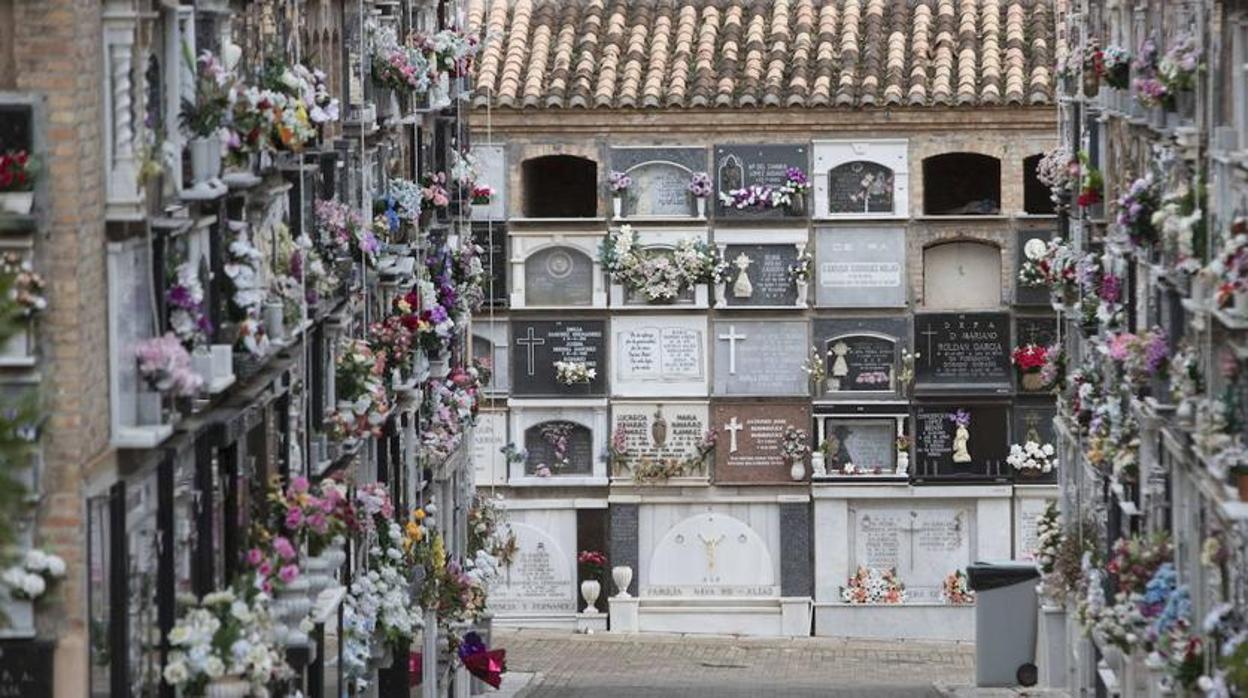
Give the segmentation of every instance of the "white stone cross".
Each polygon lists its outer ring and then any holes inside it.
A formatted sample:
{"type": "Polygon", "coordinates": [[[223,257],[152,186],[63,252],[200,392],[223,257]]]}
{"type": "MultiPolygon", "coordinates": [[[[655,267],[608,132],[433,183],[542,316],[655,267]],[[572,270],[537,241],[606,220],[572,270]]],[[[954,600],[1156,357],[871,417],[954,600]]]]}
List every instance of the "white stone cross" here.
{"type": "Polygon", "coordinates": [[[544,345],[547,339],[534,337],[534,331],[532,327],[527,327],[527,337],[516,339],[518,345],[526,346],[527,350],[527,365],[528,375],[532,377],[535,373],[534,358],[534,347],[544,345]]]}
{"type": "Polygon", "coordinates": [[[730,454],[738,451],[737,432],[745,427],[738,420],[736,416],[733,416],[731,420],[724,426],[729,432],[730,436],[729,449],[730,454]]]}
{"type": "Polygon", "coordinates": [[[729,373],[735,375],[735,345],[738,340],[744,340],[748,337],[743,334],[737,334],[735,331],[735,325],[730,325],[728,334],[724,334],[718,335],[718,339],[729,341],[729,373]]]}

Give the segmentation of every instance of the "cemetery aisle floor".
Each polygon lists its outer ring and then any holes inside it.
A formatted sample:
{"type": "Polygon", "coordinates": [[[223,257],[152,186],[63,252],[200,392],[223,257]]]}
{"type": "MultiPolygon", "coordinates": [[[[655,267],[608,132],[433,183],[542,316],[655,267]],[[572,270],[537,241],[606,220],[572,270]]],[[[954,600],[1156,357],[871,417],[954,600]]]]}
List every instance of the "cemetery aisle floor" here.
{"type": "Polygon", "coordinates": [[[827,638],[750,638],[663,634],[619,635],[607,634],[581,635],[550,631],[495,629],[491,645],[506,648],[509,671],[533,675],[517,695],[527,698],[630,698],[638,697],[743,698],[756,696],[900,698],[938,698],[941,694],[935,686],[966,685],[975,682],[972,644],[904,642],[850,641],[827,638]]]}

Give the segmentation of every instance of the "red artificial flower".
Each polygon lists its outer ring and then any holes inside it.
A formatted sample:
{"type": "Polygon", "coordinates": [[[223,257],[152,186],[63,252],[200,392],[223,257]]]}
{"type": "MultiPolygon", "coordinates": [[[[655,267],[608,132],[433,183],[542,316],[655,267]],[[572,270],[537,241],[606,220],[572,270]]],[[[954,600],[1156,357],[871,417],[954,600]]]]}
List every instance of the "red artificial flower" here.
{"type": "Polygon", "coordinates": [[[1011,356],[1012,362],[1021,370],[1028,373],[1039,370],[1044,366],[1047,355],[1047,348],[1041,346],[1036,344],[1027,344],[1014,349],[1011,356]]]}

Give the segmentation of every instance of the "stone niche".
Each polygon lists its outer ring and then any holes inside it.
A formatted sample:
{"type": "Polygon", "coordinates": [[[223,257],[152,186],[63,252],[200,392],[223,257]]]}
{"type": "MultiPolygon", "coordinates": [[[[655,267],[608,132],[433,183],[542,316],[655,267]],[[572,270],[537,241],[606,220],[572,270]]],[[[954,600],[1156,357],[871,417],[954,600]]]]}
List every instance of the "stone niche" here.
{"type": "Polygon", "coordinates": [[[549,486],[572,485],[602,485],[607,483],[606,464],[602,456],[606,452],[608,427],[606,402],[581,407],[522,405],[513,401],[510,416],[511,443],[524,454],[522,458],[509,464],[509,482],[513,485],[549,486]]]}
{"type": "Polygon", "coordinates": [[[807,396],[809,392],[809,377],[801,368],[809,353],[809,339],[808,326],[805,320],[743,320],[718,320],[713,322],[714,358],[713,394],[717,396],[807,396]]]}
{"type": "MultiPolygon", "coordinates": [[[[707,307],[709,294],[706,283],[686,288],[675,300],[649,301],[641,291],[632,289],[613,281],[610,285],[610,303],[613,309],[638,309],[643,310],[659,308],[699,309],[707,307]]],[[[669,228],[634,228],[639,245],[649,254],[670,255],[678,243],[686,239],[696,240],[704,243],[707,239],[707,229],[703,227],[669,228]]]]}
{"type": "Polygon", "coordinates": [[[607,396],[608,368],[606,342],[606,322],[600,319],[537,320],[529,319],[512,319],[510,327],[510,341],[511,390],[514,397],[587,398],[607,396]],[[567,385],[558,381],[554,364],[560,361],[582,363],[596,371],[596,375],[590,382],[567,385]]]}
{"type": "Polygon", "coordinates": [[[706,397],[708,386],[707,344],[707,320],[703,317],[663,315],[649,316],[616,316],[611,323],[613,362],[612,391],[614,395],[624,397],[672,396],[689,397],[706,397]]]}
{"type": "Polygon", "coordinates": [[[1009,313],[932,313],[916,314],[914,318],[914,346],[920,357],[916,362],[916,394],[1008,394],[1012,391],[1014,370],[1010,358],[1012,348],[1009,313]]]}
{"type": "Polygon", "coordinates": [[[1015,248],[1015,262],[1013,279],[1014,289],[1014,303],[1018,305],[1050,307],[1051,303],[1051,294],[1048,286],[1028,286],[1021,283],[1019,279],[1019,274],[1029,251],[1035,254],[1043,253],[1047,244],[1057,233],[1052,230],[1023,229],[1016,231],[1015,248]]]}
{"type": "Polygon", "coordinates": [[[506,484],[508,464],[502,450],[510,441],[508,437],[508,416],[506,410],[484,410],[479,413],[476,425],[472,430],[472,445],[471,456],[475,471],[475,482],[477,486],[490,486],[506,484]]]}
{"type": "Polygon", "coordinates": [[[807,307],[807,283],[798,283],[790,271],[807,248],[806,231],[782,228],[729,228],[715,231],[715,243],[723,259],[727,261],[731,275],[725,283],[717,285],[715,308],[720,309],[789,309],[807,307]]]}
{"type": "Polygon", "coordinates": [[[513,626],[575,628],[577,606],[577,511],[573,508],[549,509],[518,509],[511,507],[516,502],[508,501],[506,528],[515,534],[518,549],[512,564],[501,567],[499,579],[491,586],[489,603],[497,624],[513,626]]]}
{"type": "MultiPolygon", "coordinates": [[[[711,427],[718,433],[714,454],[713,481],[717,484],[795,484],[793,464],[785,461],[781,447],[785,430],[790,427],[800,430],[810,438],[811,416],[809,403],[801,402],[717,401],[711,405],[711,427]]],[[[809,459],[805,459],[796,483],[801,485],[809,476],[809,459]]]]}
{"type": "Polygon", "coordinates": [[[882,139],[878,140],[817,140],[813,142],[813,180],[815,197],[814,219],[861,218],[909,218],[909,171],[907,150],[908,142],[904,139],[882,139]]]}
{"type": "Polygon", "coordinates": [[[526,232],[522,234],[513,231],[510,238],[511,250],[512,285],[510,307],[514,309],[533,308],[606,308],[607,293],[598,259],[598,249],[603,237],[598,233],[540,234],[526,232]]]}
{"type": "Polygon", "coordinates": [[[718,218],[730,220],[777,219],[800,219],[808,216],[809,192],[799,197],[790,206],[779,208],[758,208],[738,209],[719,200],[719,195],[752,186],[779,188],[786,184],[789,167],[797,168],[805,175],[809,175],[809,148],[806,144],[796,145],[719,145],[715,147],[714,171],[712,177],[715,189],[715,214],[718,218]]]}
{"type": "Polygon", "coordinates": [[[472,226],[473,241],[483,250],[481,261],[485,272],[484,289],[486,304],[495,307],[506,306],[510,292],[508,281],[508,239],[506,226],[502,224],[487,224],[477,223],[472,226]]]}
{"type": "MultiPolygon", "coordinates": [[[[1054,430],[1053,420],[1056,416],[1056,407],[1052,398],[1045,396],[1025,397],[1020,395],[1014,402],[1012,412],[1011,444],[1024,444],[1028,441],[1034,441],[1041,444],[1057,445],[1054,430]]],[[[1013,471],[1013,477],[1017,485],[1029,485],[1052,484],[1057,482],[1057,468],[1048,474],[1013,471]]]]}
{"type": "Polygon", "coordinates": [[[848,401],[872,401],[901,399],[903,392],[898,380],[902,349],[908,349],[910,331],[908,319],[903,317],[864,317],[841,319],[815,319],[812,327],[815,347],[819,351],[824,363],[825,377],[817,392],[825,400],[848,401]]]}
{"type": "Polygon", "coordinates": [[[511,347],[509,339],[509,323],[501,319],[495,320],[487,317],[475,320],[472,326],[472,355],[475,360],[489,359],[491,371],[491,378],[483,387],[487,394],[506,394],[510,388],[510,375],[511,369],[509,353],[511,347]]]}
{"type": "Polygon", "coordinates": [[[705,483],[708,479],[711,459],[700,460],[698,456],[700,447],[709,428],[709,408],[707,402],[650,402],[614,401],[611,408],[612,439],[622,442],[625,454],[612,464],[612,478],[617,481],[633,482],[638,465],[674,461],[682,463],[681,473],[665,481],[671,484],[705,483]]]}
{"type": "Polygon", "coordinates": [[[472,205],[472,221],[502,221],[507,219],[507,175],[506,148],[502,145],[493,145],[481,144],[472,146],[471,153],[477,160],[479,167],[477,184],[492,187],[494,194],[489,205],[472,205]]]}
{"type": "Polygon", "coordinates": [[[697,202],[687,188],[694,173],[705,173],[707,169],[707,153],[704,148],[690,147],[639,147],[612,147],[609,156],[612,170],[624,172],[632,178],[632,185],[625,193],[622,203],[622,217],[633,220],[697,218],[697,202]]]}
{"type": "Polygon", "coordinates": [[[816,414],[816,464],[812,475],[815,479],[834,478],[847,478],[851,481],[878,479],[904,479],[908,477],[908,469],[899,469],[899,458],[896,443],[899,434],[905,434],[906,414],[873,414],[858,416],[816,414]]]}
{"type": "Polygon", "coordinates": [[[914,445],[915,461],[912,471],[915,479],[921,481],[1003,481],[1009,479],[1009,468],[1006,462],[1009,450],[1010,406],[1006,403],[924,402],[914,406],[914,445]],[[959,423],[959,414],[970,419],[964,427],[959,423]]]}
{"type": "Polygon", "coordinates": [[[905,308],[907,301],[905,229],[896,227],[821,227],[816,229],[815,268],[812,275],[815,285],[815,302],[818,307],[843,308],[905,308]]]}

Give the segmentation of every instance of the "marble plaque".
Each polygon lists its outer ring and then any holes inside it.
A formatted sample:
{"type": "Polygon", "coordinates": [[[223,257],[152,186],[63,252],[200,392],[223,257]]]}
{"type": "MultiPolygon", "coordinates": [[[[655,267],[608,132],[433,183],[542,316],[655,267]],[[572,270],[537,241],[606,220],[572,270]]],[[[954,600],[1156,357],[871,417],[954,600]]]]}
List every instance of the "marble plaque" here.
{"type": "Polygon", "coordinates": [[[651,161],[637,165],[628,171],[633,184],[627,191],[624,214],[634,217],[689,217],[695,214],[695,204],[688,188],[693,173],[682,166],[667,161],[651,161]]]}
{"type": "Polygon", "coordinates": [[[502,224],[489,226],[477,224],[473,226],[473,240],[482,250],[480,260],[485,271],[484,292],[487,304],[502,306],[506,305],[510,290],[508,283],[508,271],[507,230],[502,224]]]}
{"type": "Polygon", "coordinates": [[[816,235],[816,264],[815,273],[817,305],[827,307],[901,307],[906,305],[908,295],[905,276],[905,230],[900,228],[837,228],[817,228],[816,235]]]}
{"type": "Polygon", "coordinates": [[[615,395],[676,395],[697,396],[706,395],[706,320],[699,317],[654,316],[650,317],[620,317],[613,320],[612,325],[615,376],[612,388],[615,395]]]}
{"type": "Polygon", "coordinates": [[[1022,284],[1019,280],[1018,274],[1026,258],[1026,250],[1029,243],[1038,250],[1055,235],[1055,231],[1045,230],[1018,230],[1016,234],[1014,276],[1013,281],[1015,290],[1014,299],[1015,304],[1022,305],[1049,306],[1051,302],[1051,293],[1048,286],[1029,286],[1022,284]]]}
{"type": "Polygon", "coordinates": [[[795,306],[797,299],[797,288],[790,276],[790,267],[796,263],[798,256],[797,246],[787,244],[767,244],[751,245],[729,244],[724,249],[724,259],[729,263],[731,276],[724,290],[724,300],[728,306],[795,306]]]}
{"type": "Polygon", "coordinates": [[[809,175],[809,155],[807,145],[721,145],[716,147],[713,178],[716,189],[716,215],[725,218],[801,218],[807,216],[805,196],[799,206],[775,209],[740,209],[725,205],[717,199],[720,192],[728,192],[754,185],[777,188],[786,184],[788,168],[794,167],[809,175]]]}
{"type": "Polygon", "coordinates": [[[714,395],[807,395],[809,391],[809,377],[801,368],[809,353],[808,327],[806,321],[770,320],[747,320],[743,321],[717,321],[713,323],[714,353],[714,395]]]}
{"type": "MultiPolygon", "coordinates": [[[[658,461],[670,459],[683,460],[695,457],[708,429],[709,408],[706,403],[617,403],[612,405],[612,435],[623,442],[626,452],[626,467],[613,475],[628,476],[630,471],[626,468],[639,459],[658,461]]],[[[704,471],[690,474],[707,475],[704,471]]]]}
{"type": "Polygon", "coordinates": [[[511,368],[508,355],[510,344],[508,335],[509,325],[505,320],[491,320],[487,317],[475,320],[472,329],[472,355],[475,360],[487,361],[491,371],[490,379],[483,385],[488,393],[506,393],[510,387],[510,374],[511,368]]]}
{"type": "Polygon", "coordinates": [[[472,147],[471,152],[476,158],[479,166],[477,184],[490,186],[495,191],[489,205],[472,205],[472,217],[473,221],[484,220],[502,221],[506,219],[507,184],[505,146],[480,144],[472,147]]]}
{"type": "Polygon", "coordinates": [[[472,447],[471,456],[475,471],[475,481],[478,486],[498,485],[506,483],[508,462],[501,450],[509,443],[506,412],[486,411],[479,414],[472,432],[472,447]]]}
{"type": "Polygon", "coordinates": [[[581,397],[606,395],[608,369],[605,345],[605,321],[589,319],[563,320],[517,320],[511,323],[511,364],[512,394],[518,396],[581,397]],[[598,373],[589,384],[565,385],[557,381],[554,366],[555,361],[581,362],[598,373]]]}
{"type": "Polygon", "coordinates": [[[851,571],[859,566],[881,569],[895,568],[899,580],[906,586],[907,602],[941,602],[940,590],[944,577],[952,571],[964,569],[971,561],[971,542],[974,513],[974,503],[935,503],[917,502],[908,506],[858,500],[850,504],[850,518],[853,558],[850,565],[851,571]]]}
{"type": "Polygon", "coordinates": [[[713,481],[720,484],[743,483],[790,483],[789,465],[785,463],[781,449],[782,438],[786,428],[791,427],[801,430],[810,438],[812,422],[808,403],[714,402],[711,409],[711,426],[717,433],[713,481]]]}
{"type": "Polygon", "coordinates": [[[655,545],[648,561],[648,577],[640,587],[642,597],[692,598],[743,597],[774,597],[780,594],[773,556],[765,540],[747,523],[731,515],[719,512],[704,512],[689,517],[677,523],[665,532],[655,545]]]}
{"type": "Polygon", "coordinates": [[[594,460],[592,432],[587,426],[568,420],[550,420],[530,427],[524,432],[525,474],[531,476],[592,475],[594,460]]]}
{"type": "Polygon", "coordinates": [[[828,205],[827,214],[872,214],[891,215],[895,213],[894,198],[895,172],[882,164],[864,160],[857,160],[834,167],[827,174],[828,205]]]}
{"type": "Polygon", "coordinates": [[[921,405],[915,408],[915,438],[917,462],[913,467],[916,479],[960,479],[992,480],[1005,479],[1008,469],[1005,461],[1009,450],[1008,427],[1008,406],[1001,404],[967,404],[944,403],[921,405]],[[961,435],[953,418],[960,409],[970,414],[970,423],[961,435]]]}
{"type": "Polygon", "coordinates": [[[542,249],[529,256],[524,263],[525,283],[525,304],[531,306],[592,306],[594,262],[588,255],[574,247],[556,246],[542,249]]]}
{"type": "Polygon", "coordinates": [[[914,315],[914,345],[921,356],[916,363],[916,382],[919,390],[956,392],[1009,393],[1014,371],[1010,361],[1011,345],[1010,320],[1007,313],[932,313],[914,315]]]}
{"type": "Polygon", "coordinates": [[[896,443],[897,421],[891,418],[872,419],[825,419],[824,424],[824,441],[821,446],[825,453],[825,465],[828,472],[843,470],[851,463],[857,470],[894,472],[896,463],[896,443]]]}
{"type": "Polygon", "coordinates": [[[547,511],[509,511],[507,527],[516,537],[518,551],[512,564],[500,567],[500,579],[491,587],[489,602],[491,611],[500,616],[531,616],[572,614],[576,612],[576,512],[572,509],[547,511]]]}
{"type": "Polygon", "coordinates": [[[893,393],[896,389],[896,371],[899,353],[895,339],[873,335],[845,335],[828,339],[823,346],[826,374],[825,387],[828,392],[880,392],[893,393]]]}
{"type": "Polygon", "coordinates": [[[1037,523],[1044,513],[1051,499],[1046,497],[1033,497],[1029,496],[1015,498],[1015,532],[1014,559],[1023,560],[1034,560],[1038,546],[1038,538],[1037,523]]]}

